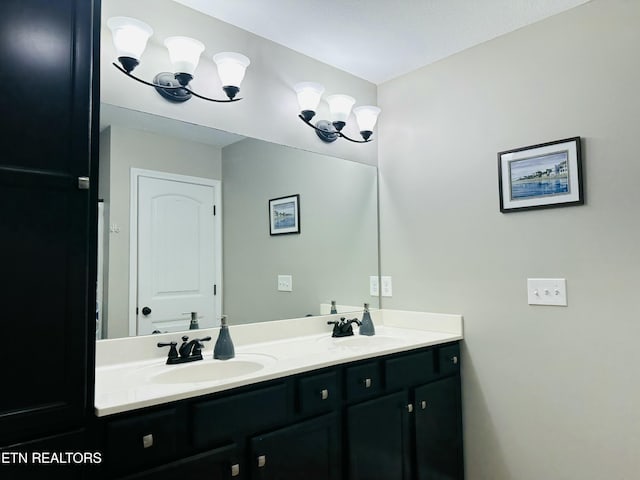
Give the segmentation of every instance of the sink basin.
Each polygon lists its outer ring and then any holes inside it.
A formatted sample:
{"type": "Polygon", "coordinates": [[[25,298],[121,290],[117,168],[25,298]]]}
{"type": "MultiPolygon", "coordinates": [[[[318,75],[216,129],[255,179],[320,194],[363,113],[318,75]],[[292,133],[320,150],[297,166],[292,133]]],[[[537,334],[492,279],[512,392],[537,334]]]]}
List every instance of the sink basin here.
{"type": "Polygon", "coordinates": [[[244,359],[234,359],[226,361],[216,360],[205,360],[184,364],[177,366],[163,365],[160,372],[152,374],[149,379],[152,383],[165,384],[199,383],[206,382],[213,382],[247,375],[261,370],[266,366],[264,361],[260,361],[244,359]]]}

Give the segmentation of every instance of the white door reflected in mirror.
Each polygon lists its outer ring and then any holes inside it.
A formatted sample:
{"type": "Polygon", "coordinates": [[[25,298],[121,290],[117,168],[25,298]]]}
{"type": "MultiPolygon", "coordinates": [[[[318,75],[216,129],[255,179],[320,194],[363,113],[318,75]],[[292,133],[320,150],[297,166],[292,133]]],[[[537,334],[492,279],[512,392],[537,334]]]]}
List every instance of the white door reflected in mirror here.
{"type": "Polygon", "coordinates": [[[132,228],[132,232],[137,232],[137,282],[132,282],[137,288],[137,299],[132,297],[137,313],[136,334],[143,335],[158,332],[184,331],[190,328],[191,312],[196,312],[200,329],[216,326],[216,251],[215,218],[214,213],[216,181],[156,172],[136,170],[131,172],[137,182],[137,207],[131,206],[137,214],[137,228],[132,228]]]}

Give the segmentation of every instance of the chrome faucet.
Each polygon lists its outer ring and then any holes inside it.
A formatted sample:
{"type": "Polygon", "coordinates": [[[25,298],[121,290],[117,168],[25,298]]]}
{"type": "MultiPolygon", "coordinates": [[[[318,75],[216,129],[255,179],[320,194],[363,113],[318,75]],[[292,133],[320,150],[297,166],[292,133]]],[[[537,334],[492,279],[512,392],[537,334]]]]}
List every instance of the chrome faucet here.
{"type": "Polygon", "coordinates": [[[170,348],[166,363],[167,364],[177,364],[195,361],[204,359],[203,358],[201,350],[205,347],[202,342],[211,340],[210,336],[199,339],[198,338],[188,341],[189,337],[185,335],[181,338],[183,342],[177,351],[176,349],[177,343],[173,342],[164,343],[160,342],[156,345],[159,347],[169,346],[170,348]]]}

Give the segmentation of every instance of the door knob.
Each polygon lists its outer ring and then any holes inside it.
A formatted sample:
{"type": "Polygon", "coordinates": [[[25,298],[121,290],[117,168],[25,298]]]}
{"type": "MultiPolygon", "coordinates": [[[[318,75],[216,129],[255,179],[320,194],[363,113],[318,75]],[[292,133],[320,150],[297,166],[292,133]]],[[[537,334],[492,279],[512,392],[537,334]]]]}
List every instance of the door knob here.
{"type": "Polygon", "coordinates": [[[145,307],[142,308],[142,314],[145,316],[149,315],[152,311],[151,308],[145,306],[145,307]]]}

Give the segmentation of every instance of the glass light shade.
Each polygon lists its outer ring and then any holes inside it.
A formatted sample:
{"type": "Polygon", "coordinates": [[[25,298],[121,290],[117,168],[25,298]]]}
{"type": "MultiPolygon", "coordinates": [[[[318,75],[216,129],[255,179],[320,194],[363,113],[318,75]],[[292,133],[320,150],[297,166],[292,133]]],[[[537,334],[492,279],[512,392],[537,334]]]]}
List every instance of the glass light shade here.
{"type": "Polygon", "coordinates": [[[327,99],[329,106],[332,122],[346,122],[352,108],[355,103],[355,99],[347,95],[337,94],[328,96],[327,99]]]}
{"type": "Polygon", "coordinates": [[[148,39],[153,33],[152,28],[147,24],[134,18],[126,17],[112,17],[108,19],[107,24],[111,31],[117,57],[128,57],[133,58],[139,61],[146,46],[148,39]]]}
{"type": "Polygon", "coordinates": [[[245,74],[246,69],[250,63],[250,59],[241,54],[233,52],[222,52],[213,56],[213,61],[216,63],[219,77],[223,86],[230,86],[239,88],[245,74]]]}
{"type": "Polygon", "coordinates": [[[372,106],[361,106],[353,109],[354,114],[360,131],[372,131],[377,121],[378,116],[381,111],[380,107],[372,106]]]}
{"type": "Polygon", "coordinates": [[[325,88],[320,84],[312,82],[300,82],[293,87],[296,92],[298,101],[300,107],[300,111],[316,111],[325,88]]]}
{"type": "Polygon", "coordinates": [[[180,36],[176,36],[167,38],[164,43],[168,50],[174,73],[184,73],[193,76],[201,54],[205,48],[203,44],[197,40],[192,38],[180,36]]]}

